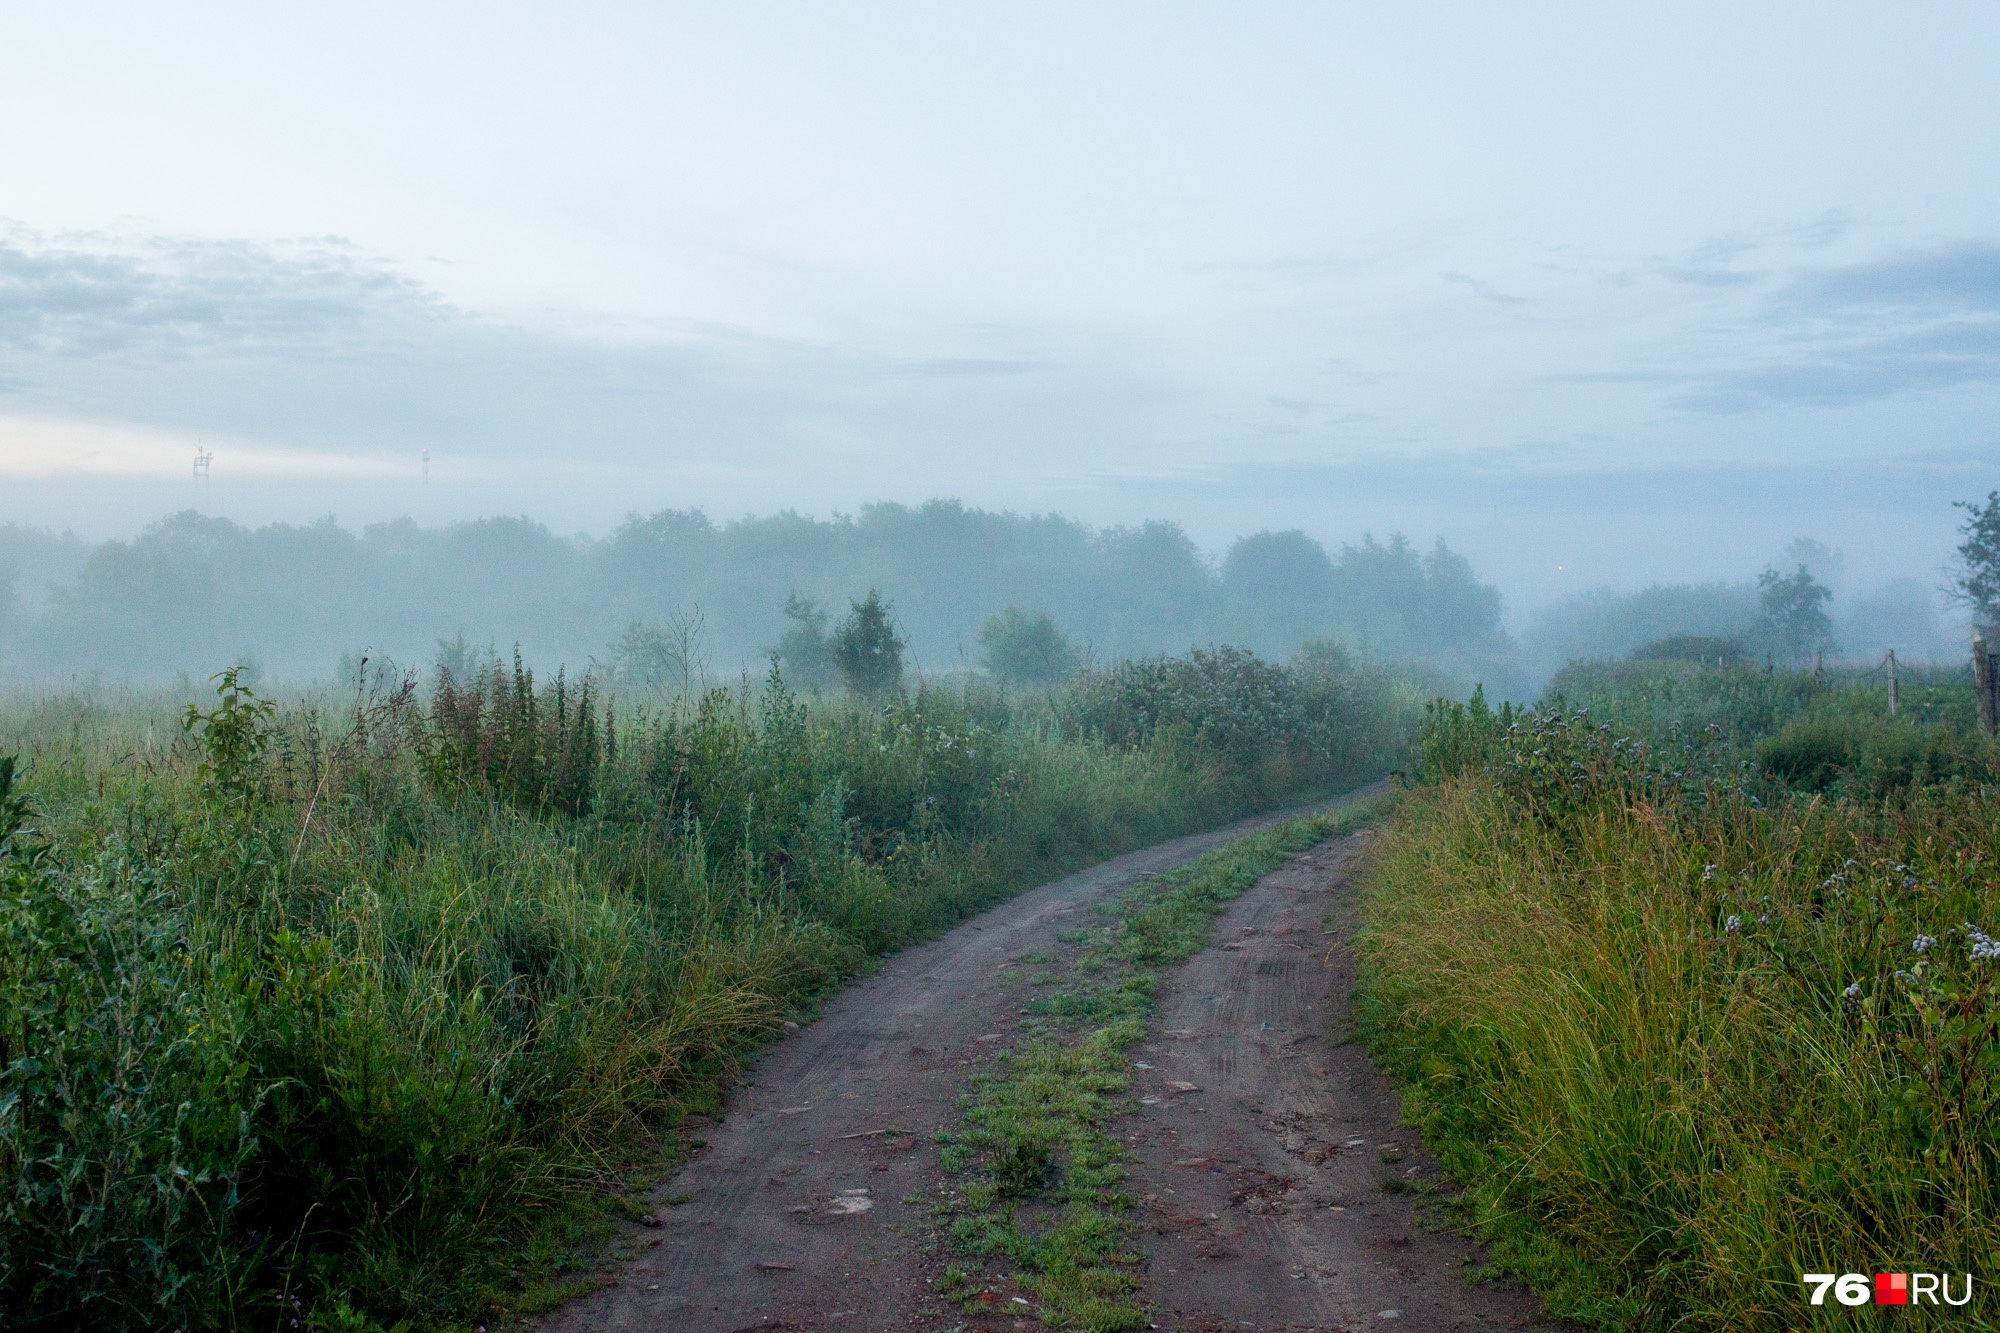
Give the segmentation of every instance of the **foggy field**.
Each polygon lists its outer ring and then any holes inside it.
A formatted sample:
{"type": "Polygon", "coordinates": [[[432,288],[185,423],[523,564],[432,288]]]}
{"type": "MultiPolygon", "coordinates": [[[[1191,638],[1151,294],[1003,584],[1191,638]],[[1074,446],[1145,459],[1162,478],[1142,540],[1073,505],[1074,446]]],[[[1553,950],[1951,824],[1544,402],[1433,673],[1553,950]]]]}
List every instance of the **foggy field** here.
{"type": "Polygon", "coordinates": [[[2000,5],[1308,3],[675,3],[257,5],[10,5],[0,31],[0,522],[0,1333],[970,1333],[1481,1328],[1604,1333],[1769,1333],[1902,1326],[1874,1305],[1971,1283],[1965,1328],[2000,1327],[2000,5]]]}

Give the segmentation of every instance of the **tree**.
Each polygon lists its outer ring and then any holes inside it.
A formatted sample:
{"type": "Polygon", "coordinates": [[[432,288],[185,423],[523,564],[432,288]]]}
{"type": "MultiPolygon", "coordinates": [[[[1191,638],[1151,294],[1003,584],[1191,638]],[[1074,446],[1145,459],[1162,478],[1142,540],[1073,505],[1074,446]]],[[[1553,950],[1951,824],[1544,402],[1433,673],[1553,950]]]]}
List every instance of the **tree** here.
{"type": "Polygon", "coordinates": [[[875,701],[893,694],[901,688],[905,640],[898,636],[890,620],[890,607],[872,587],[864,601],[850,602],[851,611],[828,641],[831,656],[851,693],[875,701]]]}
{"type": "MultiPolygon", "coordinates": [[[[656,625],[634,620],[611,649],[613,670],[619,678],[631,684],[651,688],[661,688],[674,678],[675,671],[671,644],[665,632],[656,625]]],[[[453,672],[462,680],[470,677],[464,672],[453,672]]]]}
{"type": "Polygon", "coordinates": [[[15,575],[11,569],[0,567],[0,665],[4,665],[6,651],[16,633],[16,623],[20,618],[15,587],[15,575]]]}
{"type": "Polygon", "coordinates": [[[1066,678],[1077,670],[1080,663],[1078,652],[1045,612],[1030,618],[1012,605],[988,618],[977,637],[984,650],[984,664],[994,676],[1022,685],[1045,686],[1066,678]]]}
{"type": "Polygon", "coordinates": [[[1953,600],[1971,608],[1976,623],[1990,639],[2000,632],[2000,491],[1992,491],[1983,506],[1970,502],[1955,502],[1955,507],[1967,510],[1968,518],[1960,529],[1964,539],[1957,549],[1958,561],[1957,576],[1949,589],[1953,600]]]}
{"type": "Polygon", "coordinates": [[[828,689],[838,678],[825,628],[829,613],[816,602],[795,593],[787,596],[782,613],[792,622],[770,653],[786,678],[795,688],[828,689]]]}
{"type": "Polygon", "coordinates": [[[691,697],[708,670],[702,644],[706,619],[697,607],[690,613],[673,615],[664,627],[634,620],[611,649],[613,671],[625,682],[654,689],[679,688],[684,696],[691,697]]]}
{"type": "Polygon", "coordinates": [[[1760,607],[1753,630],[1759,643],[1773,657],[1798,663],[1818,652],[1835,650],[1830,621],[1823,608],[1831,597],[1831,591],[1815,580],[1807,567],[1801,563],[1792,575],[1782,575],[1769,566],[1759,577],[1760,607]]]}

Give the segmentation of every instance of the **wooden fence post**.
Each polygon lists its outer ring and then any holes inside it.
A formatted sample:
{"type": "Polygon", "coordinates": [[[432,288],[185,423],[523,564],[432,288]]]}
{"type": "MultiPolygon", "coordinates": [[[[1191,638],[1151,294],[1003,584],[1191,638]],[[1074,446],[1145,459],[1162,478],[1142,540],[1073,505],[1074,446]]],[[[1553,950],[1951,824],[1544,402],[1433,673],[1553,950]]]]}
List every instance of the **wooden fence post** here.
{"type": "Polygon", "coordinates": [[[1887,679],[1888,713],[1891,719],[1897,717],[1899,704],[1899,686],[1895,650],[1891,647],[1887,652],[1887,679]]]}
{"type": "Polygon", "coordinates": [[[2000,718],[1996,718],[1996,664],[1994,655],[1989,653],[1984,636],[1976,636],[1972,642],[1975,691],[1978,703],[1981,724],[1990,735],[2000,729],[2000,718]]]}
{"type": "Polygon", "coordinates": [[[1986,658],[1987,702],[1987,722],[1989,734],[2000,733],[2000,655],[1989,651],[1986,658]]]}

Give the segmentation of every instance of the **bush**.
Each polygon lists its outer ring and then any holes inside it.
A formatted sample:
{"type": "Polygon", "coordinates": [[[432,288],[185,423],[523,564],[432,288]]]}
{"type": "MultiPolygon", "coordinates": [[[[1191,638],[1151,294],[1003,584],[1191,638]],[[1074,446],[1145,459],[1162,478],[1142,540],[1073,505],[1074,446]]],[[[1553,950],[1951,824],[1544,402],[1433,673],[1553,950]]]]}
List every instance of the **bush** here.
{"type": "Polygon", "coordinates": [[[1047,686],[1067,678],[1077,671],[1082,663],[1075,649],[1046,613],[1030,618],[1011,605],[988,619],[977,636],[984,651],[984,665],[996,678],[1031,687],[1047,686]]]}
{"type": "Polygon", "coordinates": [[[890,620],[890,607],[872,587],[864,601],[851,603],[851,612],[828,640],[828,651],[850,692],[865,700],[882,700],[902,688],[904,641],[896,632],[890,620]]]}
{"type": "Polygon", "coordinates": [[[782,609],[790,624],[776,645],[768,650],[769,655],[780,665],[788,680],[798,687],[812,691],[830,690],[840,683],[840,677],[825,630],[829,613],[812,599],[793,594],[787,597],[782,609]]]}
{"type": "Polygon", "coordinates": [[[1482,768],[1495,756],[1502,741],[1517,722],[1512,705],[1504,703],[1497,714],[1488,706],[1480,685],[1465,704],[1440,697],[1426,703],[1414,761],[1408,776],[1416,783],[1434,783],[1482,768]]]}
{"type": "Polygon", "coordinates": [[[260,1241],[244,1232],[237,1219],[245,1170],[258,1144],[252,1120],[267,1082],[253,1075],[245,1058],[249,1027],[241,974],[195,945],[187,916],[157,870],[110,857],[64,874],[46,844],[27,831],[12,758],[0,758],[0,1301],[16,1326],[148,1329],[193,1324],[239,1300],[262,1257],[260,1241]]]}
{"type": "Polygon", "coordinates": [[[1135,747],[1160,744],[1203,757],[1252,782],[1274,772],[1290,783],[1336,780],[1339,775],[1367,766],[1386,767],[1402,760],[1400,733],[1393,742],[1372,721],[1389,719],[1392,732],[1407,728],[1407,699],[1384,673],[1356,670],[1343,660],[1321,656],[1281,667],[1238,649],[1197,650],[1185,658],[1155,658],[1128,662],[1085,676],[1058,705],[1058,714],[1075,731],[1110,745],[1135,747]]]}
{"type": "Polygon", "coordinates": [[[1650,642],[1634,650],[1630,655],[1632,661],[1674,661],[1691,663],[1702,666],[1740,667],[1749,663],[1749,655],[1741,643],[1733,638],[1678,634],[1650,642]]]}

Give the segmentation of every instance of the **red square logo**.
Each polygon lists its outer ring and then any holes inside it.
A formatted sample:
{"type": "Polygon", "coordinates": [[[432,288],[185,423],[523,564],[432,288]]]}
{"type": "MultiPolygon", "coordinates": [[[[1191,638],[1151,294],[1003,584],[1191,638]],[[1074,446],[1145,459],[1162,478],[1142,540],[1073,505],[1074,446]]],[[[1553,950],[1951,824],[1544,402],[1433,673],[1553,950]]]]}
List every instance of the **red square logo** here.
{"type": "Polygon", "coordinates": [[[1909,1303],[1909,1288],[1908,1275],[1903,1273],[1877,1273],[1874,1278],[1874,1303],[1882,1305],[1904,1305],[1909,1303]]]}

